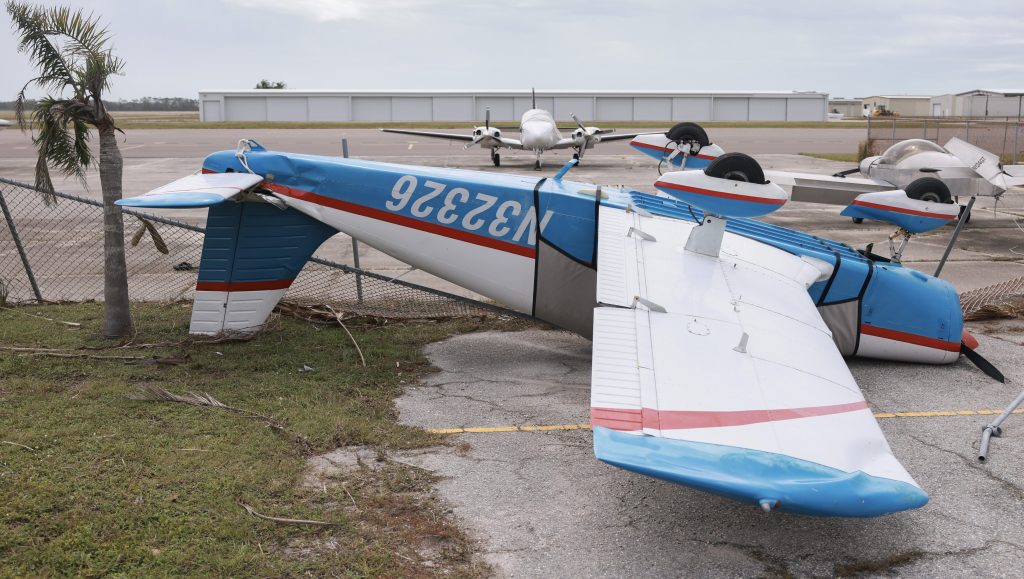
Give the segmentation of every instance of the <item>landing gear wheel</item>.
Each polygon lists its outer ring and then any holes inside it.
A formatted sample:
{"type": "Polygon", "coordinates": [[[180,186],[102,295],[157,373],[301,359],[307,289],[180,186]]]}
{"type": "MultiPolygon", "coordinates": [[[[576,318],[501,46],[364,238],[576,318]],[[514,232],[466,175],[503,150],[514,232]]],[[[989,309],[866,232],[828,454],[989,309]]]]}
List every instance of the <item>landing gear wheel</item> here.
{"type": "Polygon", "coordinates": [[[864,220],[863,218],[855,217],[851,219],[854,224],[862,224],[864,220]]]}
{"type": "Polygon", "coordinates": [[[909,198],[928,202],[949,204],[953,203],[951,194],[947,185],[939,179],[932,177],[924,177],[916,180],[909,184],[904,190],[909,198]]]}
{"type": "Polygon", "coordinates": [[[541,170],[541,164],[540,160],[535,161],[535,165],[534,170],[539,171],[541,170]]]}
{"type": "Polygon", "coordinates": [[[496,153],[493,153],[491,157],[493,163],[495,167],[500,167],[500,154],[496,153]]]}
{"type": "Polygon", "coordinates": [[[701,147],[709,145],[710,141],[705,130],[700,125],[690,122],[682,122],[675,125],[664,134],[669,140],[680,143],[689,141],[697,144],[701,147]]]}
{"type": "Polygon", "coordinates": [[[758,162],[746,154],[733,152],[721,155],[711,162],[704,170],[706,175],[717,178],[761,184],[766,183],[763,171],[758,162]]]}
{"type": "Polygon", "coordinates": [[[578,161],[580,158],[580,157],[579,153],[574,153],[572,157],[573,159],[578,161]]]}

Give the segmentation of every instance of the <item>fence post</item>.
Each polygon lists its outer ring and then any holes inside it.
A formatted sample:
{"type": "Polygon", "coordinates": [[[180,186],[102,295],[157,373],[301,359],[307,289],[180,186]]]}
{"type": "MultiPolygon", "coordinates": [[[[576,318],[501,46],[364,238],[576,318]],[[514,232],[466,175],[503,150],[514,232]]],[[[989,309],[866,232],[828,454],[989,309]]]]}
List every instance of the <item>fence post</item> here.
{"type": "MultiPolygon", "coordinates": [[[[363,303],[363,296],[362,277],[360,272],[359,245],[357,238],[352,238],[353,262],[353,267],[357,270],[356,274],[357,303],[363,303]]],[[[349,150],[347,138],[342,138],[342,154],[344,158],[349,158],[349,150]]]]}
{"type": "Polygon", "coordinates": [[[893,116],[891,120],[892,122],[892,134],[891,138],[892,144],[896,144],[896,126],[897,122],[895,116],[893,116]]]}
{"type": "Polygon", "coordinates": [[[7,205],[2,191],[0,191],[0,208],[8,225],[10,231],[21,259],[32,289],[37,301],[40,303],[44,301],[31,268],[29,260],[25,250],[22,244],[12,216],[7,205]]]}

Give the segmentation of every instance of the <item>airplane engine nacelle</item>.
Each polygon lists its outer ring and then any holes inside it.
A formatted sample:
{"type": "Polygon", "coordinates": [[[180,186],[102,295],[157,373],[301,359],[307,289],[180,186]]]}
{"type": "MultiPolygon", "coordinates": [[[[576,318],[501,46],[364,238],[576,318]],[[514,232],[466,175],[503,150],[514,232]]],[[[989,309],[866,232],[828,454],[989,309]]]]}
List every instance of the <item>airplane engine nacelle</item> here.
{"type": "Polygon", "coordinates": [[[655,184],[656,188],[687,203],[696,206],[709,213],[725,217],[755,217],[765,215],[782,207],[789,199],[787,192],[777,185],[766,181],[759,165],[749,156],[739,153],[729,153],[718,158],[703,171],[681,171],[664,174],[655,184]]]}
{"type": "Polygon", "coordinates": [[[860,173],[866,176],[870,176],[870,172],[872,168],[872,166],[876,164],[881,157],[879,156],[873,156],[871,157],[867,157],[861,161],[858,168],[860,173]]]}

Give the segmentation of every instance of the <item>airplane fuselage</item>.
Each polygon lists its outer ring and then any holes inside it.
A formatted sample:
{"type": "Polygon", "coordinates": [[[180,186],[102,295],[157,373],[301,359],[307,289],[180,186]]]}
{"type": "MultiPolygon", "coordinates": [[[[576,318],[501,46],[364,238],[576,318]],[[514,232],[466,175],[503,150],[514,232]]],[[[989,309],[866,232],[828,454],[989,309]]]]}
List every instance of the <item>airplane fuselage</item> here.
{"type": "Polygon", "coordinates": [[[562,138],[555,121],[550,112],[542,109],[530,109],[523,114],[520,123],[521,141],[524,149],[533,151],[538,153],[553,148],[562,138]]]}
{"type": "MultiPolygon", "coordinates": [[[[602,188],[599,199],[596,186],[564,180],[261,151],[247,153],[248,164],[257,174],[274,176],[262,186],[290,208],[283,212],[263,203],[228,203],[211,207],[211,220],[221,207],[242,206],[266,213],[267,236],[277,235],[272,223],[296,212],[311,218],[309,226],[321,237],[320,225],[344,232],[404,262],[548,322],[587,336],[591,331],[597,268],[596,233],[598,204],[640,210],[680,222],[678,227],[691,228],[701,217],[701,210],[674,199],[613,187],[602,188]]],[[[956,292],[948,282],[887,262],[875,262],[843,244],[752,219],[729,219],[727,231],[797,255],[813,257],[833,265],[834,274],[807,289],[844,355],[934,363],[950,363],[959,357],[963,318],[956,292]]],[[[245,171],[231,150],[211,155],[204,162],[205,172],[245,171]]],[[[306,260],[302,258],[273,280],[243,278],[283,293],[306,260]]],[[[206,281],[219,291],[226,280],[207,280],[204,276],[224,273],[224,269],[200,267],[197,306],[206,281]]],[[[254,268],[253,275],[265,276],[274,269],[266,264],[254,268]]]]}

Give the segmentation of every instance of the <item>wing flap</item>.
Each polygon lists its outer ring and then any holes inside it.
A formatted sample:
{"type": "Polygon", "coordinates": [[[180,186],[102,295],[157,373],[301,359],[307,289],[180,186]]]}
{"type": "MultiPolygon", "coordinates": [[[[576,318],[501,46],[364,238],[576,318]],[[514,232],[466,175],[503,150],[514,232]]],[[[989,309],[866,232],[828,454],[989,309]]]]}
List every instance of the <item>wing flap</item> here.
{"type": "Polygon", "coordinates": [[[757,504],[766,501],[784,510],[820,515],[873,516],[923,505],[928,498],[897,461],[806,290],[821,270],[793,255],[728,233],[719,259],[683,251],[692,223],[661,217],[646,217],[602,206],[599,223],[598,302],[619,307],[598,307],[595,313],[593,421],[597,457],[618,466],[757,504]],[[631,228],[641,229],[645,235],[630,234],[631,228]],[[632,294],[645,298],[635,306],[632,294]],[[609,396],[627,390],[629,396],[609,396]]]}

